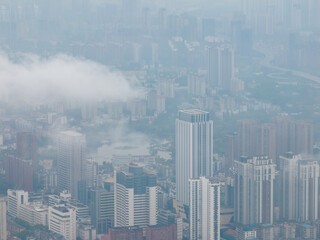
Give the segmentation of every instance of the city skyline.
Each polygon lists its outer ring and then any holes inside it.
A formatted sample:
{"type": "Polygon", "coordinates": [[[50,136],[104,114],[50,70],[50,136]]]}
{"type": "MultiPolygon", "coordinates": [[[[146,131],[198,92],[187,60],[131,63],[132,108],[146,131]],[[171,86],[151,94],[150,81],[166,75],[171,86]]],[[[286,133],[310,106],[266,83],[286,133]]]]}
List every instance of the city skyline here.
{"type": "Polygon", "coordinates": [[[320,239],[320,93],[320,0],[170,0],[31,0],[1,0],[0,5],[0,240],[64,239],[69,240],[250,240],[320,239]]]}

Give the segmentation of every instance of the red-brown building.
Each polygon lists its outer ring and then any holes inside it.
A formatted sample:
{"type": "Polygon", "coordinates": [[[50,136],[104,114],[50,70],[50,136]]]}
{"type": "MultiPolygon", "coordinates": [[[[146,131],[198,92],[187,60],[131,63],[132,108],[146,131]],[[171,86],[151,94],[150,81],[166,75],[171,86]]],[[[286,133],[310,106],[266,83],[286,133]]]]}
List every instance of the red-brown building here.
{"type": "Polygon", "coordinates": [[[177,238],[177,229],[176,224],[174,224],[167,226],[163,226],[147,227],[146,232],[146,239],[149,240],[176,240],[177,238]]]}
{"type": "Polygon", "coordinates": [[[143,240],[143,229],[141,228],[112,228],[114,229],[109,229],[109,232],[105,237],[106,240],[143,240]]]}

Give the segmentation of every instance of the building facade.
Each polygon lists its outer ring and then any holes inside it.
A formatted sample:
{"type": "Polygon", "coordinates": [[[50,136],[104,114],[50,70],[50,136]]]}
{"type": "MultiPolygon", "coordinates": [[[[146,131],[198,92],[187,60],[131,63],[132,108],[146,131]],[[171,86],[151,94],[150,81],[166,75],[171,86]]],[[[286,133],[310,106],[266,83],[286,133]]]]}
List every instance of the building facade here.
{"type": "Polygon", "coordinates": [[[57,206],[49,207],[49,216],[48,220],[49,224],[49,230],[61,235],[67,240],[76,240],[76,212],[72,208],[68,208],[63,205],[55,205],[57,206]]]}
{"type": "Polygon", "coordinates": [[[204,177],[200,177],[200,179],[193,179],[189,180],[190,186],[190,240],[220,240],[220,183],[211,183],[208,179],[204,177]]]}
{"type": "Polygon", "coordinates": [[[276,166],[270,158],[265,156],[260,157],[255,157],[251,158],[245,157],[241,157],[239,161],[235,161],[235,178],[234,187],[235,195],[234,193],[235,201],[235,220],[237,223],[245,225],[250,224],[273,224],[273,216],[274,200],[273,200],[275,172],[276,166]]]}
{"type": "Polygon", "coordinates": [[[211,177],[213,171],[212,167],[213,155],[213,121],[209,119],[209,113],[199,110],[184,110],[179,112],[179,117],[176,121],[175,127],[176,145],[176,176],[177,200],[187,205],[189,204],[189,179],[198,178],[202,176],[211,177]]]}
{"type": "Polygon", "coordinates": [[[26,192],[22,190],[13,190],[9,189],[7,192],[8,210],[8,214],[13,217],[18,217],[19,215],[20,206],[24,204],[28,203],[28,192],[26,192]]]}
{"type": "Polygon", "coordinates": [[[153,173],[148,173],[144,171],[142,166],[134,164],[130,164],[129,168],[129,172],[122,171],[120,172],[115,172],[114,206],[114,221],[115,227],[145,226],[150,225],[150,226],[157,225],[157,208],[158,202],[157,196],[156,175],[153,173]]]}
{"type": "Polygon", "coordinates": [[[292,153],[287,153],[286,156],[281,156],[280,159],[281,197],[282,201],[281,206],[281,219],[288,221],[293,220],[301,222],[310,221],[318,220],[318,202],[319,198],[318,194],[319,192],[318,188],[319,184],[319,162],[312,160],[304,159],[299,155],[295,155],[292,153]]]}
{"type": "Polygon", "coordinates": [[[72,197],[73,198],[77,199],[81,198],[81,193],[80,189],[86,179],[86,143],[85,136],[80,133],[72,131],[64,131],[60,132],[57,138],[57,154],[58,152],[57,161],[58,185],[59,192],[66,190],[70,192],[72,197]]]}
{"type": "Polygon", "coordinates": [[[6,223],[7,219],[6,214],[7,216],[6,198],[4,196],[0,196],[0,240],[6,240],[7,238],[7,225],[6,223]]]}

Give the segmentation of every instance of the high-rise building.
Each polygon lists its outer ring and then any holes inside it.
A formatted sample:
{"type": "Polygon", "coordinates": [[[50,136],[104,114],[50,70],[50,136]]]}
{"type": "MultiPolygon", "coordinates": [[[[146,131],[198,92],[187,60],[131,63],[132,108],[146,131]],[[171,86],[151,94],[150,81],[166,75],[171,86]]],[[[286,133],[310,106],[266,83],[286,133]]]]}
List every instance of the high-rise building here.
{"type": "Polygon", "coordinates": [[[281,188],[280,190],[282,202],[281,205],[281,218],[287,220],[293,220],[297,219],[298,214],[297,203],[298,200],[297,177],[298,162],[302,157],[299,155],[295,155],[291,153],[287,153],[286,156],[281,156],[279,161],[280,165],[281,188]]]}
{"type": "Polygon", "coordinates": [[[273,124],[263,124],[258,126],[257,131],[257,150],[256,154],[269,156],[275,163],[276,160],[276,140],[275,142],[276,137],[276,133],[275,128],[273,124]]]}
{"type": "Polygon", "coordinates": [[[207,63],[208,81],[208,85],[211,87],[220,89],[232,92],[235,90],[233,85],[234,77],[234,53],[233,48],[220,46],[217,44],[207,48],[207,63]]]}
{"type": "Polygon", "coordinates": [[[99,166],[97,161],[96,163],[93,159],[89,159],[87,162],[87,186],[88,188],[93,187],[97,187],[98,181],[98,176],[99,166]]]}
{"type": "Polygon", "coordinates": [[[287,152],[291,152],[295,154],[312,155],[313,153],[314,136],[313,123],[306,121],[295,121],[290,119],[286,117],[279,117],[273,120],[276,130],[276,153],[277,157],[281,156],[285,156],[287,152]]]}
{"type": "Polygon", "coordinates": [[[242,156],[254,156],[256,155],[257,145],[257,125],[256,121],[251,119],[246,119],[248,120],[242,120],[238,122],[239,145],[239,155],[242,156]]]}
{"type": "Polygon", "coordinates": [[[48,215],[49,230],[61,235],[67,240],[76,240],[76,212],[72,208],[68,208],[63,205],[55,205],[57,206],[49,207],[49,217],[48,215]]]}
{"type": "Polygon", "coordinates": [[[33,161],[31,160],[25,160],[20,158],[13,155],[7,155],[6,158],[5,162],[6,176],[6,181],[15,187],[15,188],[31,192],[33,191],[33,161]]]}
{"type": "Polygon", "coordinates": [[[124,171],[116,172],[115,173],[114,207],[114,221],[115,227],[122,227],[156,225],[157,223],[157,194],[156,175],[155,173],[144,170],[140,164],[129,164],[129,172],[124,171]]]}
{"type": "Polygon", "coordinates": [[[205,76],[203,76],[195,74],[189,74],[188,77],[188,94],[196,96],[206,97],[206,81],[205,76]]]}
{"type": "Polygon", "coordinates": [[[251,158],[245,157],[241,157],[239,161],[235,161],[235,180],[234,184],[235,196],[235,220],[237,223],[245,225],[250,224],[273,224],[273,212],[274,204],[273,196],[274,188],[275,170],[276,166],[269,157],[261,156],[251,158]]]}
{"type": "Polygon", "coordinates": [[[231,133],[226,136],[225,145],[225,161],[226,159],[225,165],[225,169],[227,170],[232,168],[235,160],[238,160],[240,156],[239,155],[239,134],[235,132],[233,133],[231,133]]]}
{"type": "Polygon", "coordinates": [[[219,83],[223,90],[232,91],[233,87],[234,73],[234,50],[228,47],[224,47],[219,49],[220,53],[220,58],[219,83]]]}
{"type": "Polygon", "coordinates": [[[35,175],[38,166],[37,161],[37,146],[36,137],[33,133],[29,132],[18,132],[16,136],[17,140],[16,144],[16,148],[17,156],[22,159],[27,160],[32,160],[33,172],[35,175]]]}
{"type": "Polygon", "coordinates": [[[174,90],[174,86],[175,80],[171,78],[161,78],[158,80],[157,93],[158,95],[167,97],[168,98],[174,98],[175,91],[174,90]]]}
{"type": "Polygon", "coordinates": [[[198,178],[202,176],[208,177],[208,178],[212,176],[213,146],[213,121],[209,119],[209,113],[201,110],[181,110],[175,124],[176,158],[176,178],[177,200],[187,205],[189,204],[189,179],[198,178]]]}
{"type": "Polygon", "coordinates": [[[311,155],[313,154],[314,130],[313,123],[306,121],[296,121],[295,124],[295,134],[294,138],[295,142],[294,149],[296,154],[304,154],[311,155]]]}
{"type": "Polygon", "coordinates": [[[7,233],[6,216],[7,215],[6,198],[4,196],[0,196],[0,240],[7,240],[7,233]]]}
{"type": "Polygon", "coordinates": [[[200,179],[193,179],[189,180],[190,186],[190,240],[197,240],[201,239],[214,240],[220,240],[220,183],[211,183],[208,178],[202,177],[198,178],[200,179]]]}
{"type": "Polygon", "coordinates": [[[318,203],[319,195],[318,197],[319,163],[313,160],[308,160],[302,159],[301,155],[295,155],[291,153],[287,153],[286,155],[280,157],[280,170],[281,186],[280,190],[282,202],[281,207],[281,218],[288,221],[292,220],[299,221],[313,221],[318,219],[318,203]]]}
{"type": "Polygon", "coordinates": [[[207,67],[207,76],[208,86],[213,87],[217,87],[221,84],[219,82],[220,74],[219,76],[220,63],[219,58],[220,60],[220,52],[217,46],[211,46],[206,49],[207,53],[207,57],[206,61],[207,67]]]}
{"type": "Polygon", "coordinates": [[[313,155],[313,124],[307,121],[295,121],[285,117],[279,117],[274,119],[272,123],[259,124],[254,120],[250,119],[238,121],[238,139],[234,138],[230,135],[227,136],[226,151],[227,161],[231,161],[234,147],[238,145],[239,149],[238,155],[242,156],[249,156],[266,155],[268,156],[278,163],[279,157],[284,155],[288,152],[293,152],[294,154],[313,155]],[[239,143],[232,143],[236,140],[239,143]]]}
{"type": "Polygon", "coordinates": [[[28,192],[26,192],[22,190],[13,190],[9,189],[7,192],[8,210],[8,214],[13,217],[18,217],[19,215],[20,206],[23,204],[24,204],[28,203],[29,199],[28,196],[28,192]]]}
{"type": "Polygon", "coordinates": [[[85,136],[80,133],[72,131],[64,131],[60,132],[57,138],[57,154],[58,152],[57,161],[58,185],[58,189],[61,193],[64,189],[70,192],[73,198],[78,199],[82,197],[79,191],[83,185],[83,183],[86,179],[86,143],[85,136]]]}
{"type": "Polygon", "coordinates": [[[311,160],[307,161],[299,161],[298,170],[298,183],[299,185],[298,190],[299,216],[298,220],[302,222],[310,221],[314,221],[318,219],[318,196],[319,188],[318,190],[319,180],[319,162],[311,160]]]}
{"type": "Polygon", "coordinates": [[[97,229],[97,233],[100,234],[104,233],[104,234],[108,233],[108,229],[112,228],[114,225],[114,183],[113,179],[105,183],[105,188],[90,189],[90,210],[91,222],[95,227],[97,229]]]}

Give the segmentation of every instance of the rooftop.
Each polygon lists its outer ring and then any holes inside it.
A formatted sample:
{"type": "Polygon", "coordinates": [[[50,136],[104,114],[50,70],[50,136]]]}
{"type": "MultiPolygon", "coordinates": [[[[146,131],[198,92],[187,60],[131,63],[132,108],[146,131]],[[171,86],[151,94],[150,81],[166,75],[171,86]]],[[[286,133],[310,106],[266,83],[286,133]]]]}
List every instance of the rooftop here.
{"type": "Polygon", "coordinates": [[[66,207],[62,206],[55,206],[53,207],[56,211],[57,210],[64,213],[70,212],[69,211],[66,207]]]}
{"type": "Polygon", "coordinates": [[[70,136],[75,137],[80,137],[84,135],[80,133],[75,131],[69,130],[65,131],[62,131],[60,132],[61,134],[70,136]]]}
{"type": "Polygon", "coordinates": [[[208,114],[208,112],[196,109],[190,109],[186,110],[180,110],[180,112],[188,114],[193,114],[191,115],[200,114],[208,114]]]}

